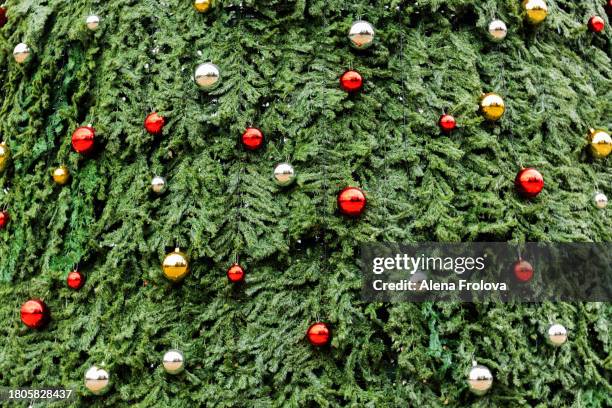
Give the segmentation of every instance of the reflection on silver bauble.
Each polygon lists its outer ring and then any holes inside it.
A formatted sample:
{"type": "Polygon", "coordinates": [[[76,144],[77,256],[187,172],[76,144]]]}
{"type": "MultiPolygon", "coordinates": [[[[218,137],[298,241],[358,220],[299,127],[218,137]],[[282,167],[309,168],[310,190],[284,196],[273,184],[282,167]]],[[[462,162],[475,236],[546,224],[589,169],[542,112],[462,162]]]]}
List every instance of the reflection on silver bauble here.
{"type": "Polygon", "coordinates": [[[352,46],[357,49],[361,50],[365,49],[369,47],[373,44],[375,36],[375,32],[373,26],[369,22],[360,20],[353,23],[349,31],[348,37],[352,46]]]}
{"type": "Polygon", "coordinates": [[[493,20],[488,27],[489,38],[494,41],[501,41],[506,38],[507,34],[507,26],[503,21],[499,20],[493,20]]]}
{"type": "Polygon", "coordinates": [[[29,57],[31,53],[31,51],[28,45],[24,43],[19,43],[14,49],[13,54],[15,61],[20,64],[26,62],[29,57]]]}
{"type": "Polygon", "coordinates": [[[89,15],[86,19],[86,26],[89,30],[94,31],[99,27],[100,19],[97,15],[89,15]]]}
{"type": "Polygon", "coordinates": [[[475,394],[480,396],[486,394],[488,390],[492,387],[493,381],[493,376],[491,372],[487,367],[482,365],[478,365],[474,363],[470,370],[468,377],[468,385],[470,390],[475,394]]]}
{"type": "Polygon", "coordinates": [[[275,168],[273,174],[273,178],[277,185],[282,186],[289,186],[294,182],[296,177],[294,168],[291,164],[287,163],[279,163],[275,168]]]}
{"type": "Polygon", "coordinates": [[[164,177],[158,176],[156,176],[152,179],[151,184],[152,191],[158,194],[161,194],[165,192],[167,187],[166,181],[164,177]]]}
{"type": "Polygon", "coordinates": [[[559,324],[554,324],[549,327],[547,334],[547,340],[549,344],[558,347],[564,344],[567,340],[568,335],[566,329],[563,325],[559,324]]]}
{"type": "Polygon", "coordinates": [[[608,199],[606,195],[603,193],[597,193],[594,197],[594,202],[597,208],[601,209],[605,209],[606,208],[608,203],[608,199]]]}
{"type": "Polygon", "coordinates": [[[177,374],[183,371],[185,362],[183,353],[181,351],[173,349],[166,352],[163,357],[163,366],[166,372],[170,374],[177,374]]]}
{"type": "Polygon", "coordinates": [[[105,370],[98,367],[94,365],[95,366],[90,367],[85,374],[85,385],[87,389],[96,395],[100,395],[104,393],[108,390],[110,382],[109,373],[105,370]]]}
{"type": "Polygon", "coordinates": [[[208,90],[212,89],[217,86],[220,80],[220,71],[218,66],[212,63],[204,63],[197,66],[195,70],[194,79],[196,83],[201,89],[208,90]]]}

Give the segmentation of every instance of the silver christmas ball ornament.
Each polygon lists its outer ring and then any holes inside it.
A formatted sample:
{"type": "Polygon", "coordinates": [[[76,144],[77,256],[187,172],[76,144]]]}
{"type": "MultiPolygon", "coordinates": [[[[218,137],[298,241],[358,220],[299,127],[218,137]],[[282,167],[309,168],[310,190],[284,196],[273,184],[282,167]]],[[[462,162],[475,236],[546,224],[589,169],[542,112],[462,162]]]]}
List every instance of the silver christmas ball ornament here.
{"type": "Polygon", "coordinates": [[[287,163],[279,163],[275,168],[273,174],[274,180],[278,186],[288,186],[292,184],[295,180],[296,176],[294,168],[291,164],[287,163]]]}
{"type": "Polygon", "coordinates": [[[100,22],[100,17],[96,15],[90,15],[86,17],[86,26],[89,30],[94,31],[98,29],[100,22]]]}
{"type": "Polygon", "coordinates": [[[212,89],[217,86],[220,80],[220,71],[218,66],[212,63],[204,63],[197,66],[195,70],[194,79],[196,83],[200,88],[204,90],[208,90],[212,89]]]}
{"type": "Polygon", "coordinates": [[[594,202],[597,208],[601,209],[605,209],[606,208],[608,203],[608,199],[606,195],[603,193],[597,193],[594,197],[594,202]]]}
{"type": "Polygon", "coordinates": [[[554,324],[549,327],[547,334],[547,340],[549,344],[553,346],[558,347],[564,344],[567,340],[568,335],[567,330],[563,325],[559,324],[554,324]]]}
{"type": "Polygon", "coordinates": [[[108,390],[110,383],[110,378],[109,373],[105,370],[94,365],[87,370],[85,374],[85,380],[84,380],[86,388],[94,394],[96,395],[100,395],[104,393],[108,390]]]}
{"type": "Polygon", "coordinates": [[[501,41],[506,38],[507,34],[507,27],[505,23],[501,20],[492,20],[488,27],[488,31],[490,39],[494,41],[501,41]]]}
{"type": "Polygon", "coordinates": [[[353,23],[349,31],[348,35],[351,45],[355,48],[359,50],[365,49],[369,47],[374,43],[375,35],[375,31],[373,27],[369,22],[360,20],[353,23]]]}
{"type": "Polygon", "coordinates": [[[25,63],[28,59],[31,53],[31,51],[29,47],[26,43],[19,43],[14,49],[13,54],[15,61],[20,64],[25,63]]]}
{"type": "Polygon", "coordinates": [[[152,191],[156,193],[157,194],[161,194],[165,192],[167,188],[167,186],[165,178],[160,176],[154,176],[151,182],[151,185],[152,191]]]}
{"type": "Polygon", "coordinates": [[[173,349],[168,351],[164,354],[162,363],[165,371],[170,374],[177,374],[183,371],[184,369],[185,362],[183,353],[181,351],[173,349]]]}
{"type": "Polygon", "coordinates": [[[490,370],[485,366],[476,364],[475,361],[469,372],[468,377],[468,385],[471,392],[477,395],[481,396],[487,393],[488,390],[492,387],[493,381],[493,376],[490,370]]]}

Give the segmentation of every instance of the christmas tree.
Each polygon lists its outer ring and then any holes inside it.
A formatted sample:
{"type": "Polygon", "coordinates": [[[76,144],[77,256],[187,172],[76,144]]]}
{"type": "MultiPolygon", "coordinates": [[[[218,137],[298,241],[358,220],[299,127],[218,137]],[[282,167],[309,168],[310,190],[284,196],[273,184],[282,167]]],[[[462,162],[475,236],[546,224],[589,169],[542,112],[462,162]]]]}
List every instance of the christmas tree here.
{"type": "Polygon", "coordinates": [[[361,296],[360,244],[375,242],[609,242],[612,238],[607,197],[612,193],[609,162],[612,101],[611,33],[607,25],[610,0],[436,0],[406,1],[266,0],[62,1],[8,0],[0,10],[1,107],[0,112],[0,321],[0,387],[75,390],[70,402],[55,402],[56,406],[228,407],[565,406],[600,407],[612,405],[609,303],[551,303],[365,302],[361,296]],[[545,341],[552,323],[557,325],[557,348],[545,341]],[[481,375],[476,384],[468,382],[468,373],[481,375]],[[473,359],[483,366],[470,373],[473,359]]]}

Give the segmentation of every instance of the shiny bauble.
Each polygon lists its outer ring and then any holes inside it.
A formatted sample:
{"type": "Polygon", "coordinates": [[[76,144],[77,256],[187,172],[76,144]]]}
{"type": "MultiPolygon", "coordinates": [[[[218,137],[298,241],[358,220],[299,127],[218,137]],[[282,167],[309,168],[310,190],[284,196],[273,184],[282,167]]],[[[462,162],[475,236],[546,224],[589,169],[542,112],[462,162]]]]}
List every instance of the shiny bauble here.
{"type": "Polygon", "coordinates": [[[96,395],[101,395],[108,391],[110,387],[110,377],[109,373],[105,370],[94,365],[89,368],[86,372],[84,378],[84,383],[86,388],[91,392],[96,395]]]}
{"type": "Polygon", "coordinates": [[[261,130],[253,127],[248,127],[241,136],[241,140],[244,147],[249,150],[256,150],[262,147],[264,140],[264,136],[261,130]]]}
{"type": "Polygon", "coordinates": [[[502,117],[505,112],[505,103],[503,99],[500,95],[493,93],[486,93],[481,97],[480,104],[480,109],[482,114],[487,120],[492,121],[497,121],[502,117]]]}
{"type": "Polygon", "coordinates": [[[0,142],[0,173],[2,173],[7,167],[10,161],[11,153],[10,149],[6,143],[2,142],[1,144],[0,142]]]}
{"type": "Polygon", "coordinates": [[[22,304],[20,312],[21,319],[24,324],[30,328],[37,329],[41,328],[48,322],[50,315],[49,309],[43,301],[39,299],[31,299],[22,304]]]}
{"type": "Polygon", "coordinates": [[[349,70],[344,73],[340,78],[340,82],[341,88],[345,91],[350,93],[357,92],[362,89],[363,83],[363,78],[358,72],[353,70],[349,70]]]}
{"type": "Polygon", "coordinates": [[[535,169],[531,168],[526,168],[519,171],[516,177],[515,181],[515,185],[516,189],[521,196],[525,198],[532,198],[537,196],[542,190],[544,186],[544,181],[543,177],[541,173],[535,169]]]}
{"type": "Polygon", "coordinates": [[[588,27],[591,32],[595,33],[599,33],[603,31],[605,27],[605,23],[604,19],[598,16],[594,16],[589,19],[588,23],[588,27]]]}
{"type": "Polygon", "coordinates": [[[369,47],[374,43],[375,35],[375,31],[373,27],[369,22],[365,21],[355,21],[352,25],[349,31],[348,36],[351,46],[356,49],[361,50],[365,49],[369,47]]]}
{"type": "Polygon", "coordinates": [[[594,197],[594,202],[595,206],[599,209],[604,209],[606,208],[608,203],[608,199],[606,195],[603,193],[596,193],[594,197]]]}
{"type": "Polygon", "coordinates": [[[194,79],[196,83],[201,89],[206,90],[212,90],[219,84],[220,80],[220,71],[218,66],[212,63],[204,63],[197,66],[195,70],[194,79]]]}
{"type": "Polygon", "coordinates": [[[53,170],[52,177],[55,183],[59,185],[63,185],[67,184],[70,178],[70,174],[69,170],[65,165],[64,167],[63,165],[58,167],[53,170]]]}
{"type": "Polygon", "coordinates": [[[467,380],[470,391],[476,395],[481,396],[487,393],[488,390],[492,387],[493,381],[493,376],[491,372],[488,367],[482,365],[474,364],[471,368],[468,375],[468,380],[467,380]]]}
{"type": "Polygon", "coordinates": [[[144,126],[148,133],[154,135],[158,135],[162,133],[165,123],[165,119],[161,116],[155,112],[151,112],[145,119],[144,126]]]}
{"type": "Polygon", "coordinates": [[[438,124],[440,128],[443,132],[448,133],[452,132],[456,127],[456,121],[454,117],[453,116],[448,114],[445,114],[440,117],[438,124]]]}
{"type": "Polygon", "coordinates": [[[520,259],[513,265],[513,272],[516,279],[520,282],[527,282],[531,280],[533,276],[534,272],[533,266],[528,262],[524,260],[520,259]]]}
{"type": "Polygon", "coordinates": [[[501,20],[492,20],[488,27],[488,31],[489,37],[492,41],[497,42],[501,41],[506,38],[507,34],[507,27],[505,23],[501,20]]]}
{"type": "Polygon", "coordinates": [[[608,16],[612,16],[612,0],[606,0],[606,5],[604,7],[608,16]]]}
{"type": "Polygon", "coordinates": [[[165,371],[170,374],[174,375],[178,374],[184,370],[185,362],[184,356],[182,352],[178,350],[173,349],[166,352],[163,357],[162,364],[165,371]]]}
{"type": "Polygon", "coordinates": [[[594,158],[601,159],[606,158],[612,151],[612,138],[609,133],[603,130],[599,129],[590,129],[588,138],[590,146],[591,152],[594,158]]]}
{"type": "Polygon", "coordinates": [[[99,16],[95,15],[90,15],[86,17],[86,21],[85,22],[86,26],[89,30],[94,31],[98,29],[100,23],[100,19],[99,16]]]}
{"type": "Polygon", "coordinates": [[[4,6],[0,6],[0,28],[1,28],[6,24],[8,20],[7,15],[7,8],[4,6]]]}
{"type": "Polygon", "coordinates": [[[567,340],[568,335],[567,330],[563,325],[559,324],[552,324],[547,331],[547,342],[551,345],[557,347],[562,346],[567,340]]]}
{"type": "Polygon", "coordinates": [[[245,277],[245,272],[243,268],[239,264],[235,263],[228,268],[227,273],[228,280],[233,283],[239,283],[244,281],[245,277]]]}
{"type": "Polygon", "coordinates": [[[6,226],[10,220],[10,216],[8,212],[9,211],[3,210],[1,211],[0,212],[0,230],[3,230],[6,226]]]}
{"type": "Polygon", "coordinates": [[[355,217],[361,215],[365,209],[367,200],[365,194],[361,189],[354,187],[347,187],[342,190],[338,196],[337,201],[338,207],[341,213],[345,215],[355,217]]]}
{"type": "Polygon", "coordinates": [[[26,62],[30,56],[31,52],[31,51],[28,45],[24,43],[20,43],[14,48],[13,55],[14,58],[17,63],[22,64],[26,62]]]}
{"type": "Polygon", "coordinates": [[[94,148],[95,130],[92,126],[81,126],[74,131],[72,135],[72,144],[73,148],[77,153],[84,154],[88,154],[92,152],[94,148]]]}
{"type": "Polygon", "coordinates": [[[67,283],[68,287],[74,290],[76,290],[81,289],[85,282],[85,276],[80,272],[75,270],[70,272],[69,273],[67,277],[67,283]]]}
{"type": "Polygon", "coordinates": [[[545,20],[548,14],[548,8],[545,0],[523,0],[522,6],[524,10],[525,18],[529,24],[535,25],[539,24],[545,20]]]}
{"type": "Polygon", "coordinates": [[[159,194],[163,194],[167,189],[167,185],[166,180],[164,177],[158,176],[154,176],[151,182],[151,188],[154,193],[159,194]]]}
{"type": "Polygon", "coordinates": [[[194,0],[193,5],[193,6],[196,10],[197,11],[201,13],[205,13],[209,11],[212,8],[214,0],[194,0]]]}
{"type": "Polygon", "coordinates": [[[164,274],[166,278],[174,282],[178,282],[184,279],[187,275],[189,271],[189,265],[187,257],[184,253],[181,252],[179,248],[176,248],[174,252],[167,254],[162,264],[162,269],[164,274]]]}
{"type": "Polygon", "coordinates": [[[291,185],[295,181],[296,177],[294,168],[291,164],[287,163],[279,163],[274,169],[273,174],[273,178],[275,182],[278,186],[285,187],[291,185]]]}
{"type": "Polygon", "coordinates": [[[331,331],[329,327],[326,323],[322,322],[318,322],[311,325],[307,330],[307,338],[311,345],[318,347],[326,346],[329,343],[331,335],[331,331]]]}

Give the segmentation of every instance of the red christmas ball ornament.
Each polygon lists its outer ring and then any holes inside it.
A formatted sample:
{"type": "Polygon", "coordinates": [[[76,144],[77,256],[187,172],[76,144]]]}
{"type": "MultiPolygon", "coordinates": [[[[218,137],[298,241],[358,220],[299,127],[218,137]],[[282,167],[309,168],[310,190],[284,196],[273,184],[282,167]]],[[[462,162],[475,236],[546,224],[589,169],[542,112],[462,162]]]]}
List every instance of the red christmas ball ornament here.
{"type": "Polygon", "coordinates": [[[40,328],[46,324],[49,318],[49,311],[46,305],[42,300],[38,299],[31,299],[22,304],[21,309],[21,319],[24,324],[29,327],[35,329],[40,328]]]}
{"type": "Polygon", "coordinates": [[[532,198],[537,196],[542,190],[544,186],[544,181],[543,177],[541,173],[535,169],[531,168],[525,168],[520,171],[517,175],[515,181],[515,186],[520,195],[526,198],[532,198]]]}
{"type": "Polygon", "coordinates": [[[439,121],[439,125],[442,131],[449,133],[449,132],[453,131],[456,127],[456,122],[455,118],[451,115],[447,114],[445,114],[440,117],[439,121]]]}
{"type": "Polygon", "coordinates": [[[148,114],[144,122],[144,126],[148,133],[154,135],[158,135],[162,133],[163,128],[165,124],[165,119],[161,116],[155,112],[148,114]]]}
{"type": "Polygon", "coordinates": [[[6,24],[8,20],[7,15],[7,8],[3,6],[0,6],[0,28],[1,28],[6,24]]]}
{"type": "Polygon", "coordinates": [[[84,154],[90,153],[94,147],[95,129],[90,126],[83,126],[78,128],[73,132],[72,137],[72,145],[74,149],[77,153],[84,154]]]}
{"type": "Polygon", "coordinates": [[[244,146],[249,150],[256,150],[260,148],[263,144],[264,140],[264,136],[261,130],[253,127],[248,127],[242,135],[241,139],[244,146]]]}
{"type": "Polygon", "coordinates": [[[343,90],[350,92],[355,92],[359,91],[362,87],[363,83],[363,78],[358,72],[353,70],[349,70],[344,73],[340,78],[340,84],[343,90]]]}
{"type": "Polygon", "coordinates": [[[612,0],[607,0],[605,7],[606,13],[610,16],[612,16],[612,0]]]}
{"type": "Polygon", "coordinates": [[[329,326],[325,323],[321,322],[318,322],[313,324],[308,328],[307,333],[307,337],[310,343],[314,346],[320,347],[328,344],[330,339],[331,333],[329,326]]]}
{"type": "Polygon", "coordinates": [[[521,282],[527,282],[531,280],[534,274],[534,270],[531,264],[524,260],[520,259],[515,262],[513,269],[514,274],[517,280],[521,282]]]}
{"type": "Polygon", "coordinates": [[[590,18],[588,22],[588,26],[589,30],[595,33],[599,33],[603,31],[605,27],[605,23],[604,19],[598,16],[594,16],[590,18]]]}
{"type": "Polygon", "coordinates": [[[70,271],[67,277],[67,285],[72,289],[77,290],[81,288],[84,284],[85,282],[85,278],[84,276],[81,272],[77,271],[70,271]]]}
{"type": "Polygon", "coordinates": [[[230,282],[235,283],[243,282],[245,278],[245,271],[239,264],[235,263],[230,266],[230,267],[227,271],[227,276],[230,282]]]}
{"type": "Polygon", "coordinates": [[[10,219],[10,217],[8,211],[0,211],[0,230],[5,228],[8,223],[10,219]]]}
{"type": "Polygon", "coordinates": [[[354,187],[347,187],[342,190],[338,196],[337,201],[339,209],[341,213],[350,216],[357,216],[361,215],[365,208],[367,199],[366,201],[365,193],[361,189],[354,187]]]}

